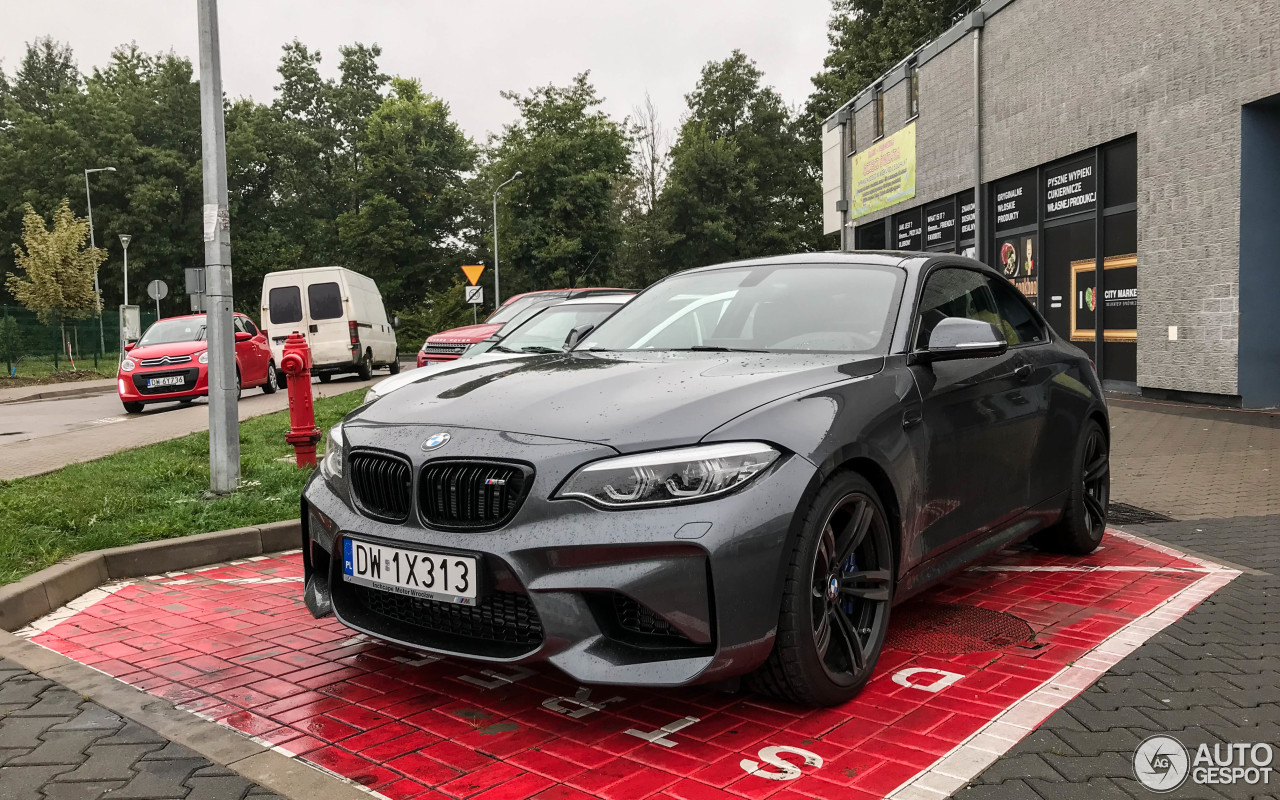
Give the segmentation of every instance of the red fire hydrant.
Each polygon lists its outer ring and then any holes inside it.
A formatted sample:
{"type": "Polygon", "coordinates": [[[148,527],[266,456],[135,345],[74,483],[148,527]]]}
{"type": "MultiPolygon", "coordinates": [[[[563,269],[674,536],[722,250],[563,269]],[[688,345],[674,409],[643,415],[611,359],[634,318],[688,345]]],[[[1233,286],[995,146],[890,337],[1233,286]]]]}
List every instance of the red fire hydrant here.
{"type": "Polygon", "coordinates": [[[295,330],[288,337],[284,345],[281,366],[286,375],[291,427],[284,439],[295,448],[297,467],[314,467],[316,463],[316,445],[322,435],[315,423],[311,390],[311,355],[305,338],[295,330]]]}

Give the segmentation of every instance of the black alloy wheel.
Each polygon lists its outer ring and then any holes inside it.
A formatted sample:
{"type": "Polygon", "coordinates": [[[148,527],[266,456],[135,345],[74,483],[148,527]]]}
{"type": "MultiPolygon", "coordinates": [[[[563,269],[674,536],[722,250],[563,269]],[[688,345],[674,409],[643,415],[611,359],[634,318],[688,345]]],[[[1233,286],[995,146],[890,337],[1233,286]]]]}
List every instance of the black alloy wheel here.
{"type": "Polygon", "coordinates": [[[1068,487],[1066,504],[1061,517],[1054,525],[1032,536],[1031,542],[1041,549],[1064,554],[1087,555],[1099,546],[1106,529],[1110,486],[1109,443],[1104,431],[1097,421],[1090,419],[1083,425],[1077,447],[1072,475],[1072,485],[1068,487]]]}
{"type": "Polygon", "coordinates": [[[886,526],[875,502],[865,494],[852,493],[841,500],[823,527],[811,572],[812,640],[829,679],[838,686],[862,685],[869,675],[869,667],[878,655],[880,638],[875,635],[887,621],[892,573],[886,526]]]}
{"type": "Polygon", "coordinates": [[[865,479],[854,473],[838,473],[819,491],[791,556],[774,650],[764,665],[749,679],[753,688],[784,700],[807,705],[833,706],[852,699],[871,677],[887,631],[894,584],[894,558],[890,524],[877,494],[865,479]]]}

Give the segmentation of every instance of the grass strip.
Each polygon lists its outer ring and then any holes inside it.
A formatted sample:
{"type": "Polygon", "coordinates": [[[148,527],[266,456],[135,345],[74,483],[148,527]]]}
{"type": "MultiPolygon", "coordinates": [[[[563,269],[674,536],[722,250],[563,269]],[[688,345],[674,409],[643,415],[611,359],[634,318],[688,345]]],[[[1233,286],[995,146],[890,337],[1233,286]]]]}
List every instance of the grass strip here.
{"type": "MultiPolygon", "coordinates": [[[[297,517],[300,493],[311,471],[294,466],[292,448],[283,440],[289,426],[287,410],[240,422],[242,488],[229,497],[209,498],[208,432],[198,432],[184,437],[117,453],[91,462],[70,465],[50,473],[0,483],[0,585],[12,582],[76,554],[111,547],[285,520],[297,517]]],[[[325,432],[361,403],[365,390],[359,390],[315,401],[316,424],[325,432]]]]}

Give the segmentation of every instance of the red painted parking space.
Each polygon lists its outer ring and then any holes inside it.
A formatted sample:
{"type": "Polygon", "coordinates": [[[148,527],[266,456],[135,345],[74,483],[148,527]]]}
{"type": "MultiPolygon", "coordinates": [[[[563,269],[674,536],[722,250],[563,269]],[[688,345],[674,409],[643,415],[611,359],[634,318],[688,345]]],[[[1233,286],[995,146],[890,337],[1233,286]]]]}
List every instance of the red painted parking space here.
{"type": "Polygon", "coordinates": [[[813,710],[700,688],[658,692],[630,687],[581,687],[549,668],[496,667],[402,651],[355,634],[331,619],[314,621],[301,604],[301,556],[288,554],[110,585],[89,594],[21,632],[33,641],[338,774],[388,798],[681,798],[937,798],[953,792],[1137,646],[1235,577],[1235,572],[1113,530],[1096,553],[1086,559],[1048,556],[1024,549],[1003,552],[894,611],[894,623],[876,675],[859,699],[836,709],[813,710]]]}

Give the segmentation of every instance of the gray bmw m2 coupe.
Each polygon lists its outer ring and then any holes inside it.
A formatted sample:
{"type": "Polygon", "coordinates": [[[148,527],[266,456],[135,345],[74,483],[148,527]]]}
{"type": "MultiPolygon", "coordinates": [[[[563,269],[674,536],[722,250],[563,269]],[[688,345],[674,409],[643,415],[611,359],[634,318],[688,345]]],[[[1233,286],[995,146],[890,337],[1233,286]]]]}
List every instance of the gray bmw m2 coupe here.
{"type": "Polygon", "coordinates": [[[1107,411],[1097,375],[1085,354],[1053,332],[1036,310],[996,271],[960,256],[853,252],[779,257],[687,270],[653,285],[598,326],[571,332],[565,351],[423,374],[420,380],[357,409],[332,431],[302,500],[306,604],[316,617],[334,613],[346,626],[407,647],[487,662],[548,662],[582,683],[675,686],[742,677],[756,690],[805,705],[835,705],[853,697],[873,673],[894,605],[998,548],[1026,539],[1053,551],[1086,555],[1103,536],[1109,488],[1107,411]]]}

